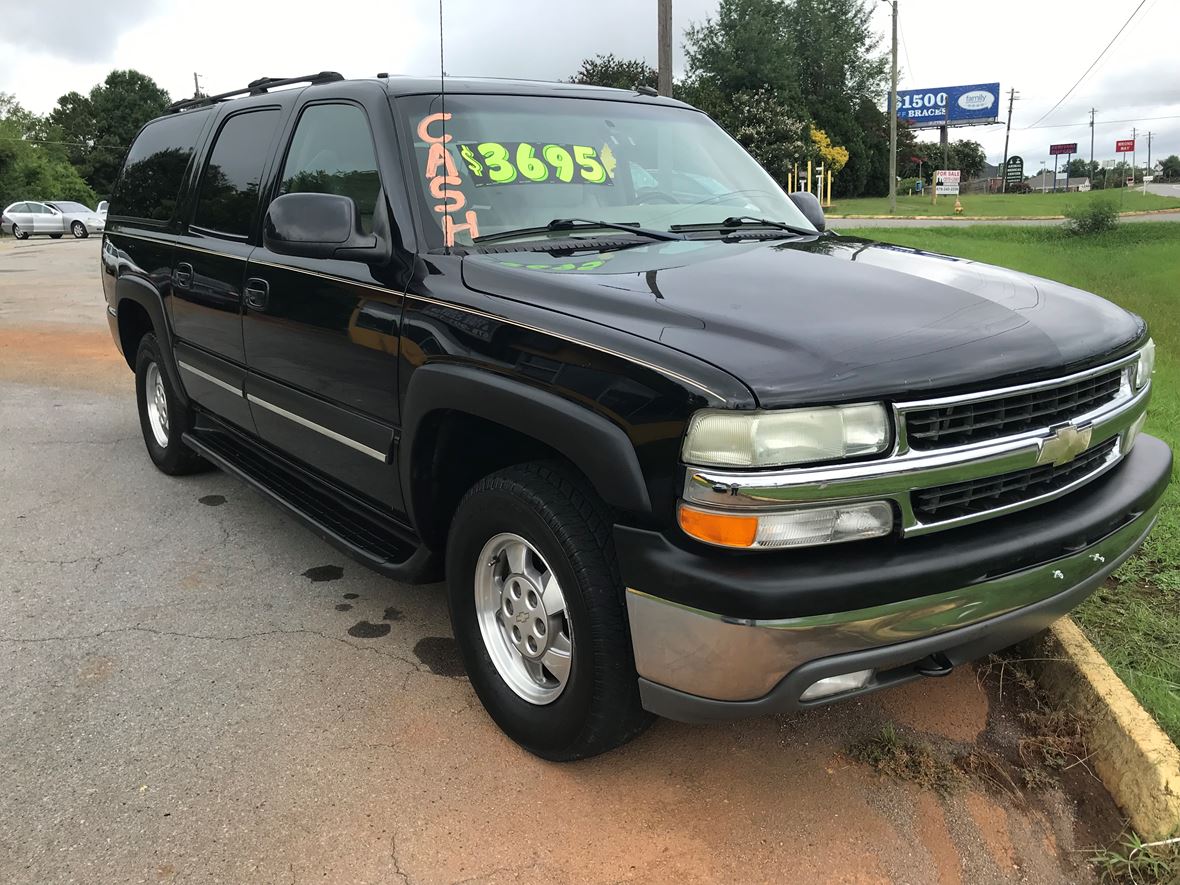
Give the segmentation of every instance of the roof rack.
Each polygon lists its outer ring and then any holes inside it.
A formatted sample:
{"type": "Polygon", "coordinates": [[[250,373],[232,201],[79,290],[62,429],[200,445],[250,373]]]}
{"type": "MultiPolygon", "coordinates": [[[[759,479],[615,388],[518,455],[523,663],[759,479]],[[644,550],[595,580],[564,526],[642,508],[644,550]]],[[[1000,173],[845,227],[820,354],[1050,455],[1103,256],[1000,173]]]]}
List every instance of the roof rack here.
{"type": "Polygon", "coordinates": [[[340,73],[332,71],[322,71],[318,73],[288,78],[263,77],[252,81],[244,88],[209,96],[176,101],[166,109],[169,114],[211,104],[239,96],[265,94],[272,88],[303,83],[310,85],[344,80],[340,73]]]}

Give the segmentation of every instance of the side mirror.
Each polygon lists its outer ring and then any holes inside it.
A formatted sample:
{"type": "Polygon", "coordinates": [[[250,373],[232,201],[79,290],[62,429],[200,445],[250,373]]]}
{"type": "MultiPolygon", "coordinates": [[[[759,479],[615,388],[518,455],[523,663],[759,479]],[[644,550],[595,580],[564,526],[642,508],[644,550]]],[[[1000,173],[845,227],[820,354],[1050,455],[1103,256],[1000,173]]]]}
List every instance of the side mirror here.
{"type": "Polygon", "coordinates": [[[387,258],[386,246],[377,235],[362,233],[355,201],[349,197],[325,193],[289,193],[276,198],[269,206],[264,222],[263,244],[274,253],[311,258],[337,258],[379,263],[387,258]]]}
{"type": "Polygon", "coordinates": [[[789,193],[790,199],[816,229],[821,232],[826,231],[826,222],[823,210],[818,199],[814,194],[803,191],[789,193]]]}

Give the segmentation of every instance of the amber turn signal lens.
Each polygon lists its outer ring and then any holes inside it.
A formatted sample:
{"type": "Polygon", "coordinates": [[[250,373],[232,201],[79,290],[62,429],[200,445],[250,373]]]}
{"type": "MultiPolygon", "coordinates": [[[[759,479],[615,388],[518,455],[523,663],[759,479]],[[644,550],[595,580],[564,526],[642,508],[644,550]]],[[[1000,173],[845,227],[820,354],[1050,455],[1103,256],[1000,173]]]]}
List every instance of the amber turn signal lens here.
{"type": "Polygon", "coordinates": [[[754,516],[708,512],[688,507],[682,504],[678,512],[680,526],[686,534],[702,541],[717,545],[741,548],[750,548],[754,543],[758,528],[758,518],[754,516]]]}

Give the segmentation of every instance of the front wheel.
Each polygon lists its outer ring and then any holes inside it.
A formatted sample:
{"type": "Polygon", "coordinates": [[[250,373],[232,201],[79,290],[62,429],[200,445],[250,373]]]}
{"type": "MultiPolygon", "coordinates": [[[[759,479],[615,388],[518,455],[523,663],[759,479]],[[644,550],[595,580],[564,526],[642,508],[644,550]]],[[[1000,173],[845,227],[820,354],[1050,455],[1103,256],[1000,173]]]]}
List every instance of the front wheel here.
{"type": "Polygon", "coordinates": [[[534,754],[557,762],[596,755],[622,744],[644,729],[652,718],[641,709],[621,587],[616,572],[608,511],[581,477],[559,464],[533,463],[507,468],[482,479],[464,496],[451,525],[447,553],[447,574],[452,627],[472,684],[486,710],[506,734],[534,754]]]}
{"type": "Polygon", "coordinates": [[[193,426],[195,416],[181,402],[163,367],[161,350],[155,335],[147,332],[140,341],[136,361],[136,391],[142,433],[151,459],[162,472],[171,475],[184,475],[207,469],[208,464],[184,444],[181,435],[193,426]]]}
{"type": "Polygon", "coordinates": [[[51,239],[56,240],[61,239],[63,235],[63,234],[58,233],[60,234],[51,234],[49,235],[51,239]]]}
{"type": "Polygon", "coordinates": [[[71,224],[71,231],[74,237],[78,239],[86,238],[88,236],[88,232],[84,224],[80,221],[76,221],[71,224]]]}

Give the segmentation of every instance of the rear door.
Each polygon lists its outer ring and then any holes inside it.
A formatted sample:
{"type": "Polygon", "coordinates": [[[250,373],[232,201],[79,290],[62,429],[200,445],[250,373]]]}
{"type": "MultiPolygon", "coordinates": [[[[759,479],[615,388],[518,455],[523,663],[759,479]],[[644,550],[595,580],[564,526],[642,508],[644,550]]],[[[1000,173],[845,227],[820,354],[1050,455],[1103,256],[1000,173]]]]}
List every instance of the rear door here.
{"type": "Polygon", "coordinates": [[[196,199],[190,222],[177,240],[173,258],[171,307],[177,358],[187,393],[196,401],[218,415],[250,431],[255,428],[243,391],[246,371],[242,334],[242,296],[248,258],[254,247],[251,237],[257,226],[260,188],[281,123],[282,112],[279,106],[263,106],[231,112],[219,122],[196,186],[196,199]]]}
{"type": "MultiPolygon", "coordinates": [[[[397,471],[387,464],[399,419],[397,372],[402,295],[406,282],[396,262],[379,269],[356,260],[300,258],[273,253],[261,245],[251,255],[248,273],[250,290],[244,316],[244,339],[249,371],[246,389],[259,434],[266,440],[336,480],[400,512],[402,505],[397,471]]],[[[364,232],[372,233],[376,212],[389,212],[380,158],[396,158],[391,114],[383,91],[373,88],[370,96],[354,88],[354,100],[334,99],[307,103],[301,108],[276,177],[276,195],[293,192],[326,192],[350,196],[356,203],[364,232]]]]}

